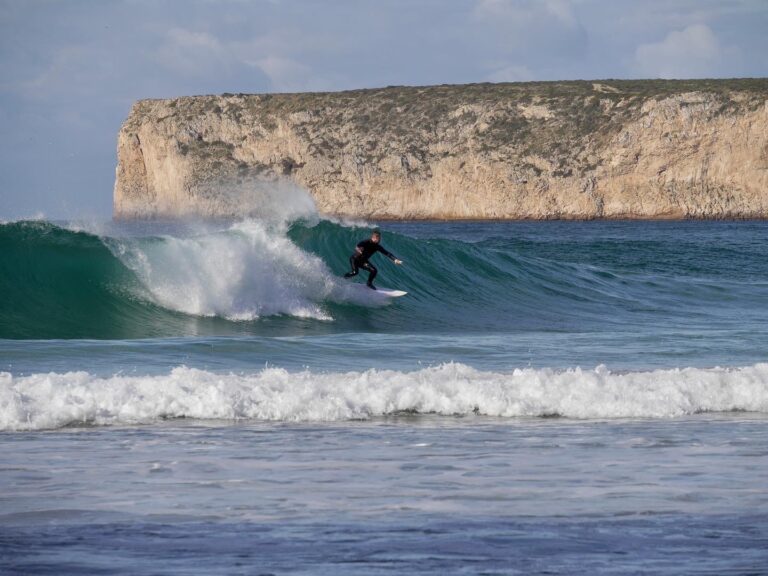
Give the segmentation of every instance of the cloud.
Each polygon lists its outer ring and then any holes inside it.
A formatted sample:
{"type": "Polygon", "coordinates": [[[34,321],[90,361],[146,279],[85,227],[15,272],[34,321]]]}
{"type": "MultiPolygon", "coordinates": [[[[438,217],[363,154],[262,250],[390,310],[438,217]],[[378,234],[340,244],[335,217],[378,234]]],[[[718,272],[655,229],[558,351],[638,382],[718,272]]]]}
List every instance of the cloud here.
{"type": "Polygon", "coordinates": [[[254,35],[245,39],[231,39],[224,34],[220,37],[209,32],[202,32],[174,27],[165,34],[165,41],[154,52],[155,60],[173,74],[193,78],[207,78],[230,79],[252,75],[255,71],[267,80],[269,91],[286,92],[333,89],[333,84],[316,70],[301,61],[312,54],[313,38],[302,38],[298,31],[282,29],[254,35]]]}
{"type": "Polygon", "coordinates": [[[180,28],[173,28],[168,30],[164,41],[158,48],[155,54],[157,61],[172,72],[190,76],[199,76],[208,74],[214,71],[218,73],[231,67],[231,56],[219,40],[211,34],[204,32],[196,32],[180,28]]]}
{"type": "Polygon", "coordinates": [[[311,90],[332,89],[333,86],[324,81],[322,74],[317,68],[306,64],[319,50],[317,39],[292,28],[278,28],[242,39],[231,40],[226,43],[227,49],[242,66],[258,70],[267,78],[269,91],[286,92],[294,92],[311,90]]]}
{"type": "Polygon", "coordinates": [[[734,50],[732,49],[725,50],[712,30],[706,24],[693,24],[680,31],[671,31],[661,42],[644,44],[637,47],[634,57],[634,67],[642,76],[665,78],[689,78],[704,77],[716,74],[723,62],[725,54],[734,50]]]}
{"type": "Polygon", "coordinates": [[[573,9],[572,3],[568,0],[478,0],[474,12],[476,17],[489,21],[496,21],[500,19],[504,24],[521,26],[544,19],[549,20],[549,24],[562,25],[572,28],[579,28],[580,24],[573,9]]]}
{"type": "Polygon", "coordinates": [[[568,72],[564,75],[570,78],[573,74],[573,64],[585,58],[590,39],[571,0],[478,0],[474,7],[473,18],[475,27],[473,35],[481,53],[489,56],[488,60],[482,63],[485,68],[490,70],[486,78],[492,81],[506,81],[550,78],[555,79],[564,78],[563,69],[568,72]]]}
{"type": "Polygon", "coordinates": [[[82,46],[72,45],[62,45],[51,57],[50,64],[34,76],[31,80],[19,82],[12,86],[23,96],[32,99],[49,98],[52,92],[58,96],[62,91],[63,85],[84,92],[88,89],[82,85],[82,80],[87,79],[87,74],[83,73],[81,64],[87,56],[87,52],[82,46]]]}

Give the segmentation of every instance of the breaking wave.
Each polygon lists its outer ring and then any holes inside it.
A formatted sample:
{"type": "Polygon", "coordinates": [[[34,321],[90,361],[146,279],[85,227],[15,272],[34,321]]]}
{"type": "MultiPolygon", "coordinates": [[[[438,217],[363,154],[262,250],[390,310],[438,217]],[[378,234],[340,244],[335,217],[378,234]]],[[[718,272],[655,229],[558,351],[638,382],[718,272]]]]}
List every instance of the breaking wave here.
{"type": "Polygon", "coordinates": [[[364,223],[321,219],[306,192],[296,191],[265,203],[258,219],[235,222],[174,223],[156,228],[141,222],[95,229],[37,221],[0,223],[0,339],[122,339],[189,336],[265,335],[269,336],[323,334],[331,332],[468,333],[623,329],[658,324],[705,330],[719,322],[728,326],[746,309],[764,315],[764,255],[725,243],[697,243],[678,251],[679,242],[609,239],[574,245],[566,239],[519,240],[512,236],[465,241],[451,238],[417,238],[385,230],[383,243],[406,263],[397,267],[379,256],[379,285],[406,290],[410,296],[392,302],[343,278],[352,247],[371,230],[364,223]]]}
{"type": "Polygon", "coordinates": [[[738,368],[691,368],[614,374],[602,365],[593,370],[520,369],[509,372],[483,372],[462,364],[450,363],[411,372],[388,370],[336,373],[291,372],[274,367],[248,374],[222,374],[181,366],[164,375],[95,377],[86,372],[53,373],[18,376],[0,372],[0,430],[28,430],[51,429],[75,425],[127,425],[146,424],[169,418],[189,418],[207,420],[342,421],[402,413],[433,414],[449,416],[483,415],[507,418],[557,416],[581,419],[632,418],[669,418],[704,412],[768,412],[768,363],[738,368]]]}

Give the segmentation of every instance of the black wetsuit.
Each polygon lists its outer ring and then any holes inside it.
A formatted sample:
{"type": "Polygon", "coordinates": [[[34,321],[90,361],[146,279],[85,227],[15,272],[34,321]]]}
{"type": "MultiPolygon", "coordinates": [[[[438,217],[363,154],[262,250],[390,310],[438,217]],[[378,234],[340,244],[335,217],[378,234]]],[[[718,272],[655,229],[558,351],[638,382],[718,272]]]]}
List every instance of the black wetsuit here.
{"type": "Polygon", "coordinates": [[[368,239],[362,241],[357,244],[357,248],[361,249],[361,253],[355,252],[350,258],[351,271],[345,274],[345,278],[349,278],[357,275],[360,268],[369,271],[369,276],[367,282],[368,286],[375,289],[373,282],[377,274],[377,268],[368,261],[376,252],[380,252],[389,258],[390,260],[395,261],[396,257],[379,244],[368,239]]]}

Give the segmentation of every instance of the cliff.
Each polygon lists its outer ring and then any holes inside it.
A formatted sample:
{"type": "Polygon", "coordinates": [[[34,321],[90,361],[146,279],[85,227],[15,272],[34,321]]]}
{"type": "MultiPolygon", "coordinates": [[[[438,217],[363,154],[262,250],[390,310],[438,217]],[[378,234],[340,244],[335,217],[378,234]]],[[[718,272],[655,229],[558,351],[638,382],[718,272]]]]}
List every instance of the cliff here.
{"type": "Polygon", "coordinates": [[[330,93],[201,96],[136,102],[120,131],[114,200],[115,217],[242,216],[253,208],[251,190],[289,180],[309,190],[322,213],[386,219],[715,218],[768,217],[768,78],[743,80],[551,82],[390,88],[330,93]]]}

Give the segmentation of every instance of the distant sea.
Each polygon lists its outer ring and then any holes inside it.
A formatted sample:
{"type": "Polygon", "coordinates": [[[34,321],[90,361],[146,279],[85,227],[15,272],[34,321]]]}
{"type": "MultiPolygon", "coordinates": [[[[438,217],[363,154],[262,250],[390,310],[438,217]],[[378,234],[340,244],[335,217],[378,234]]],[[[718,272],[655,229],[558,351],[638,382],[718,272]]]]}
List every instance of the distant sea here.
{"type": "Polygon", "coordinates": [[[353,246],[370,234],[372,223],[325,219],[311,212],[296,218],[255,218],[238,222],[73,222],[17,221],[0,224],[0,574],[768,574],[768,222],[380,222],[384,246],[404,261],[403,267],[375,255],[379,286],[406,290],[408,296],[390,300],[362,286],[366,275],[343,280],[353,246]]]}

